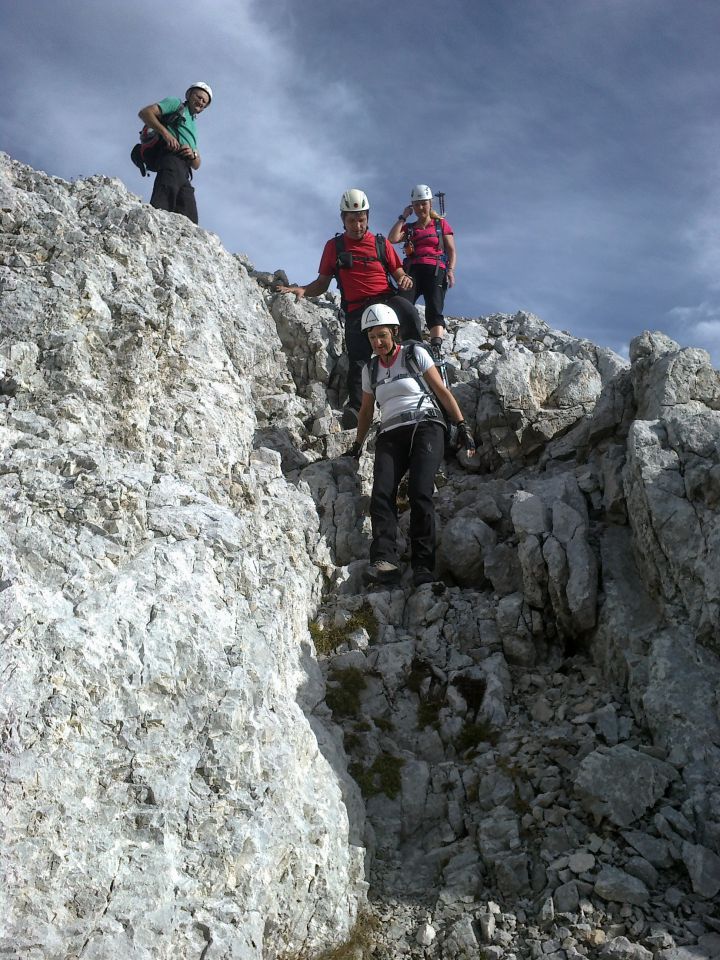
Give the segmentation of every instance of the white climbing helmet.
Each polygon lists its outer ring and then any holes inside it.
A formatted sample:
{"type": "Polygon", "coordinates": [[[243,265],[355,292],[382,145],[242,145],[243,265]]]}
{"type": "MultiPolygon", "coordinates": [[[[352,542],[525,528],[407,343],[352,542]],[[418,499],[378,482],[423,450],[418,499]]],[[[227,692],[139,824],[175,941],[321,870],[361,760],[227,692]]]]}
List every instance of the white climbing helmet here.
{"type": "Polygon", "coordinates": [[[399,320],[395,311],[390,306],[381,303],[374,304],[366,308],[361,317],[361,329],[364,333],[374,327],[381,326],[395,326],[399,327],[399,320]]]}
{"type": "Polygon", "coordinates": [[[211,87],[206,83],[200,81],[190,85],[186,92],[186,99],[189,95],[192,89],[198,89],[202,90],[207,93],[209,98],[209,102],[211,102],[213,96],[211,87]]]}
{"type": "Polygon", "coordinates": [[[428,185],[424,184],[416,184],[411,191],[411,202],[432,200],[432,191],[428,185]]]}
{"type": "Polygon", "coordinates": [[[362,190],[355,188],[351,188],[342,195],[340,202],[340,212],[354,212],[367,211],[370,207],[368,199],[366,195],[362,190]]]}

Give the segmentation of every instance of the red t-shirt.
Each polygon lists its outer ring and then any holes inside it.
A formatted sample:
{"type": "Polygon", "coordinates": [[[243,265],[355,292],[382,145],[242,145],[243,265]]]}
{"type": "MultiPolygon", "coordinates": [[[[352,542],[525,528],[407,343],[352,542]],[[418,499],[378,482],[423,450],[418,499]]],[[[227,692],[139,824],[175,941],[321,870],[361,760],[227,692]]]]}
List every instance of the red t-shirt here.
{"type": "MultiPolygon", "coordinates": [[[[361,240],[355,240],[344,234],[344,250],[353,255],[353,267],[336,270],[337,254],[335,238],[331,239],[325,244],[318,271],[321,276],[339,276],[343,294],[349,312],[371,299],[387,292],[389,288],[386,270],[377,258],[375,234],[368,230],[361,240]]],[[[385,249],[388,271],[391,275],[403,265],[392,245],[385,239],[385,249]]]]}
{"type": "MultiPolygon", "coordinates": [[[[411,224],[404,224],[402,228],[402,240],[406,241],[409,227],[414,247],[414,253],[408,257],[410,264],[437,264],[440,251],[435,221],[433,218],[426,227],[419,227],[416,221],[411,224]]],[[[445,219],[441,217],[440,222],[443,235],[453,235],[453,230],[445,219]]],[[[445,266],[445,262],[441,260],[441,266],[445,266]]]]}

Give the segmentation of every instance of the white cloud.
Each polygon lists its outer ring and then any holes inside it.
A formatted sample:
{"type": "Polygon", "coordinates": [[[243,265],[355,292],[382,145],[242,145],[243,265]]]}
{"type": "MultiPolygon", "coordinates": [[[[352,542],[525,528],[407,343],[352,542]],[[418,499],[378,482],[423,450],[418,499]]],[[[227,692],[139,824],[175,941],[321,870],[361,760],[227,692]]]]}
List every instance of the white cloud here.
{"type": "Polygon", "coordinates": [[[669,315],[677,324],[674,335],[680,341],[683,346],[698,346],[710,352],[714,367],[720,367],[720,302],[705,301],[695,306],[678,306],[669,311],[669,315]]]}
{"type": "MultiPolygon", "coordinates": [[[[0,106],[3,148],[19,159],[64,178],[100,172],[118,177],[149,198],[151,180],[142,181],[127,157],[138,128],[137,109],[153,100],[180,93],[191,80],[206,79],[216,91],[212,107],[199,119],[202,166],[195,180],[201,224],[219,234],[229,250],[245,252],[260,269],[284,268],[296,281],[314,278],[323,242],[339,227],[338,197],[349,185],[366,188],[372,203],[372,229],[386,231],[416,181],[445,190],[459,251],[458,285],[448,296],[448,311],[466,315],[528,308],[551,323],[601,343],[620,343],[663,318],[671,327],[691,323],[668,309],[676,303],[714,303],[720,271],[720,194],[715,187],[719,143],[714,112],[720,88],[715,47],[720,8],[706,0],[695,0],[692,18],[672,0],[559,0],[552,4],[515,0],[511,4],[448,0],[441,13],[427,0],[391,5],[379,0],[338,8],[335,0],[299,4],[283,0],[176,0],[171,10],[139,0],[30,0],[6,6],[0,50],[8,86],[0,106]]],[[[713,336],[699,315],[692,335],[713,336]]]]}
{"type": "Polygon", "coordinates": [[[353,155],[337,127],[350,126],[357,137],[369,123],[361,90],[344,78],[329,84],[317,74],[323,62],[309,56],[266,6],[245,0],[208,0],[200,11],[194,0],[176,0],[170,17],[163,7],[127,0],[121,5],[101,3],[91,5],[35,0],[17,9],[0,44],[7,74],[15,79],[12,92],[0,105],[0,124],[10,133],[3,146],[15,157],[66,179],[102,172],[120,177],[134,191],[149,199],[153,178],[143,180],[129,161],[129,152],[141,123],[136,114],[141,107],[166,96],[181,95],[192,80],[204,79],[213,86],[214,101],[198,123],[203,166],[195,178],[201,224],[220,234],[228,249],[246,252],[258,267],[282,266],[305,281],[315,275],[322,244],[339,226],[338,198],[350,184],[378,180],[373,155],[353,155]]]}

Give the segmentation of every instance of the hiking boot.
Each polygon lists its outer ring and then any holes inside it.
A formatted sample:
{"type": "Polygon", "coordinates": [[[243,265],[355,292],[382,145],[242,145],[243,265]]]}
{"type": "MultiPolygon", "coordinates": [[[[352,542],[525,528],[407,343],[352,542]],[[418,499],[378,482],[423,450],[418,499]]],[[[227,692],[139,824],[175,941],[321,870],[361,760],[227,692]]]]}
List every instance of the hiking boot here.
{"type": "Polygon", "coordinates": [[[435,582],[437,579],[432,571],[425,567],[416,567],[413,573],[413,585],[416,587],[426,584],[435,582]]]}
{"type": "Polygon", "coordinates": [[[352,429],[357,428],[359,416],[359,411],[355,408],[347,404],[343,409],[341,420],[341,425],[343,429],[352,429]]]}
{"type": "Polygon", "coordinates": [[[387,560],[379,560],[369,564],[364,573],[364,579],[367,583],[390,584],[394,584],[399,582],[401,575],[401,571],[397,565],[387,560]]]}

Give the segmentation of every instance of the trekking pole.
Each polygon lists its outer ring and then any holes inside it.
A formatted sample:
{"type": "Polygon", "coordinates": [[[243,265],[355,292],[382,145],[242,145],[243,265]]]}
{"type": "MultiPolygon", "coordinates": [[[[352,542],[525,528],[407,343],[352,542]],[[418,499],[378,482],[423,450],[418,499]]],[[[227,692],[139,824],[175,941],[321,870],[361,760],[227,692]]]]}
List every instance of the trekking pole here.
{"type": "Polygon", "coordinates": [[[445,192],[437,192],[436,197],[438,201],[438,211],[441,216],[444,216],[445,212],[445,192]]]}

